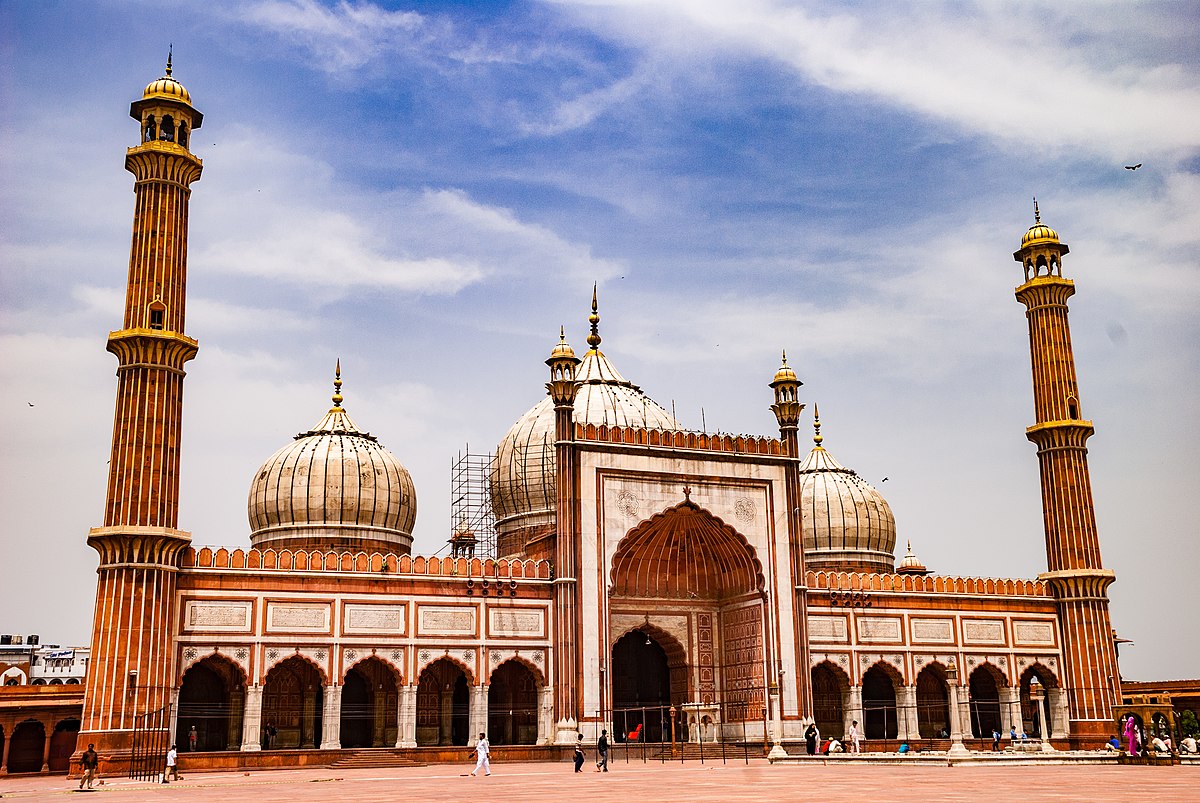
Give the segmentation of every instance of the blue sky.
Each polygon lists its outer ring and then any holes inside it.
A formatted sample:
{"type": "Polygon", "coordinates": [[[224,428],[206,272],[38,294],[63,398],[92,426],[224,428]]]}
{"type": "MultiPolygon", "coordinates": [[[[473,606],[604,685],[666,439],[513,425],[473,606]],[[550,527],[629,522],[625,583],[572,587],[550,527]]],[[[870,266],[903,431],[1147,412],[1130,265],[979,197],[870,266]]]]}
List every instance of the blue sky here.
{"type": "Polygon", "coordinates": [[[3,407],[2,629],[73,643],[87,639],[96,561],[83,538],[101,519],[114,383],[104,335],[120,323],[133,193],[121,159],[138,134],[126,112],[174,44],[175,72],[206,117],[191,144],[206,168],[192,195],[188,332],[202,343],[187,384],[181,525],[201,544],[248,544],[244,496],[257,465],[326,410],[334,358],[342,357],[348,409],[410,468],[418,489],[417,550],[434,552],[449,534],[449,464],[463,447],[486,452],[543,393],[544,359],[564,323],[569,341],[582,347],[592,283],[598,281],[605,350],[624,373],[693,428],[771,434],[768,383],[784,347],[821,413],[830,452],[885,491],[901,536],[938,573],[1031,577],[1045,568],[1035,451],[1022,435],[1033,414],[1023,308],[1011,297],[1022,271],[1010,256],[1031,221],[1031,195],[1071,248],[1063,269],[1078,282],[1072,321],[1084,414],[1097,422],[1090,460],[1104,557],[1119,576],[1111,591],[1126,677],[1196,677],[1200,649],[1160,613],[1185,602],[1200,563],[1192,501],[1200,476],[1196,416],[1200,230],[1200,15],[1193,4],[645,2],[389,3],[264,0],[244,3],[10,2],[0,6],[0,392],[3,407]]]}

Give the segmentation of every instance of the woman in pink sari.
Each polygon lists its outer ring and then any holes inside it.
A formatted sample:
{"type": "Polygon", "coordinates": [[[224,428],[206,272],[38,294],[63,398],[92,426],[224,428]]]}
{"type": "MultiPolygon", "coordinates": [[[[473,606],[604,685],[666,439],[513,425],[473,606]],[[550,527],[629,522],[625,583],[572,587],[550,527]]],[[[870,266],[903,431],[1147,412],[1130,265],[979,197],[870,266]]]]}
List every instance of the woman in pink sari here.
{"type": "Polygon", "coordinates": [[[1134,717],[1131,715],[1126,718],[1124,729],[1124,733],[1128,746],[1128,752],[1131,757],[1137,755],[1137,729],[1134,717]]]}

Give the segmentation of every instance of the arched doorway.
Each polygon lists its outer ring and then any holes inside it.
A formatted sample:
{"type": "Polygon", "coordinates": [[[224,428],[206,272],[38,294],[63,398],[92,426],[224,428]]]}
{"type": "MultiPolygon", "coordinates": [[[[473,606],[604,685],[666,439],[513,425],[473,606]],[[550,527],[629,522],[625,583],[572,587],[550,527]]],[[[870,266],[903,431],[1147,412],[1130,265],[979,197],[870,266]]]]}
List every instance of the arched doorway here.
{"type": "Polygon", "coordinates": [[[319,744],[322,726],[323,700],[323,677],[315,666],[299,656],[293,656],[271,668],[264,685],[261,721],[265,731],[273,727],[277,734],[269,744],[269,748],[313,748],[319,744]]]}
{"type": "Polygon", "coordinates": [[[924,739],[939,738],[948,738],[950,733],[949,706],[949,694],[944,672],[940,667],[930,665],[923,668],[918,675],[916,688],[917,715],[919,736],[924,739]]]}
{"type": "Polygon", "coordinates": [[[1029,736],[1037,738],[1049,738],[1053,732],[1054,712],[1050,699],[1052,689],[1057,689],[1057,679],[1045,667],[1035,664],[1022,673],[1020,681],[1020,696],[1023,726],[1024,730],[1029,736]],[[1035,679],[1041,687],[1041,697],[1040,706],[1032,697],[1032,687],[1035,679]]]}
{"type": "Polygon", "coordinates": [[[765,717],[766,691],[763,620],[764,582],[761,563],[746,537],[688,499],[639,523],[622,538],[611,559],[609,604],[613,637],[621,636],[611,645],[611,702],[613,721],[619,739],[642,724],[641,738],[669,738],[669,708],[691,702],[719,706],[721,724],[761,723],[765,717]],[[687,637],[687,650],[653,621],[653,612],[667,605],[685,609],[687,620],[669,628],[674,632],[695,633],[695,644],[687,637]],[[658,716],[633,711],[656,706],[663,709],[658,716]],[[645,624],[630,632],[629,619],[645,619],[645,624]],[[667,679],[663,682],[663,656],[667,663],[667,679]]]}
{"type": "Polygon", "coordinates": [[[823,737],[841,737],[845,729],[844,701],[849,688],[849,681],[845,674],[834,668],[829,662],[824,662],[811,669],[811,678],[813,698],[813,717],[823,737]]]}
{"type": "Polygon", "coordinates": [[[976,668],[969,677],[970,713],[973,734],[977,738],[991,738],[994,730],[1003,733],[1007,732],[1003,726],[999,696],[999,686],[995,672],[985,664],[976,668]]]}
{"type": "Polygon", "coordinates": [[[50,772],[68,772],[70,768],[70,759],[75,750],[79,731],[81,726],[80,720],[75,718],[69,718],[58,722],[51,737],[50,750],[48,761],[50,772]]]}
{"type": "Polygon", "coordinates": [[[180,751],[193,750],[191,734],[195,728],[195,751],[240,750],[244,696],[244,675],[239,666],[218,655],[212,655],[192,665],[184,674],[179,690],[176,741],[180,751]]]}
{"type": "Polygon", "coordinates": [[[391,747],[397,743],[398,697],[395,672],[380,659],[372,657],[357,664],[349,670],[344,678],[341,695],[340,741],[343,748],[366,747],[391,747]]]}
{"type": "Polygon", "coordinates": [[[636,732],[642,742],[659,742],[670,738],[670,707],[675,704],[678,715],[681,704],[687,701],[683,696],[673,699],[672,673],[683,676],[686,683],[687,664],[682,647],[672,638],[650,626],[624,634],[612,648],[613,726],[620,738],[636,732]]]}
{"type": "Polygon", "coordinates": [[[45,745],[45,726],[39,720],[27,720],[18,724],[13,731],[8,759],[8,770],[10,774],[41,772],[45,745]]]}
{"type": "Polygon", "coordinates": [[[492,672],[488,693],[488,739],[493,745],[532,745],[538,741],[538,683],[533,671],[520,661],[510,659],[501,664],[492,672]]]}
{"type": "Polygon", "coordinates": [[[469,681],[462,667],[447,658],[442,658],[425,667],[419,678],[417,694],[417,716],[416,739],[418,745],[467,745],[469,738],[469,681]]]}
{"type": "Polygon", "coordinates": [[[892,674],[881,665],[876,663],[863,676],[862,688],[864,737],[868,739],[895,739],[898,735],[898,717],[895,686],[892,674]]]}

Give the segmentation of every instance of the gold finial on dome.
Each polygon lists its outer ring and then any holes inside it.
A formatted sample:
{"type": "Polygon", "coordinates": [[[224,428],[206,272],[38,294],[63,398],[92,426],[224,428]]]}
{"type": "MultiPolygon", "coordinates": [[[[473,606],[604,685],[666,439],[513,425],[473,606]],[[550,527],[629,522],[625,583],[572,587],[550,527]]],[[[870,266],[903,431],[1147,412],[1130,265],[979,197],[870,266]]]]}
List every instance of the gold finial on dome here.
{"type": "Polygon", "coordinates": [[[166,64],[165,73],[167,77],[172,77],[172,66],[173,46],[173,42],[169,46],[169,51],[168,58],[166,64]]]}
{"type": "Polygon", "coordinates": [[[1033,197],[1033,201],[1035,214],[1035,224],[1040,222],[1040,212],[1036,198],[1037,197],[1033,197]]]}
{"type": "Polygon", "coordinates": [[[774,377],[771,386],[773,387],[779,383],[794,383],[799,384],[799,381],[793,369],[787,363],[786,350],[783,350],[781,365],[774,377]]]}
{"type": "Polygon", "coordinates": [[[591,350],[597,351],[602,341],[598,331],[598,325],[600,321],[600,317],[598,314],[597,291],[597,285],[594,283],[591,307],[591,313],[588,319],[591,327],[591,332],[587,338],[587,342],[591,350]]]}
{"type": "Polygon", "coordinates": [[[560,325],[560,342],[553,348],[549,362],[564,358],[575,361],[576,357],[572,347],[565,341],[565,327],[560,325]]]}
{"type": "Polygon", "coordinates": [[[343,396],[341,390],[342,385],[340,363],[340,358],[337,358],[335,369],[334,392],[332,397],[332,401],[335,409],[340,408],[343,400],[343,396]]]}
{"type": "Polygon", "coordinates": [[[822,448],[823,438],[820,432],[821,426],[819,416],[819,407],[814,403],[814,428],[815,432],[813,440],[817,448],[822,448]]]}

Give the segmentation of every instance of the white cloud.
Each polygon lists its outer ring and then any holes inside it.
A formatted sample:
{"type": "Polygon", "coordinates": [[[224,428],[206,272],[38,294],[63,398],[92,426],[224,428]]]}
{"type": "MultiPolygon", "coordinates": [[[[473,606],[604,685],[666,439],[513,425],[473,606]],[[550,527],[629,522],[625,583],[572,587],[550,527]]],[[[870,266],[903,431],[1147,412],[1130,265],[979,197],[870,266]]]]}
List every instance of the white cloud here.
{"type": "Polygon", "coordinates": [[[670,51],[681,74],[689,70],[686,62],[721,57],[767,58],[786,64],[807,80],[837,92],[876,98],[1015,145],[1079,148],[1114,159],[1154,154],[1175,158],[1194,151],[1200,140],[1200,97],[1195,74],[1178,63],[1155,61],[1154,53],[1137,53],[1110,64],[1110,51],[1127,48],[1130,32],[1087,22],[1108,12],[1054,14],[1035,5],[886,4],[828,14],[822,6],[755,0],[733,3],[705,0],[682,3],[665,0],[560,0],[597,28],[645,51],[670,51]]]}

